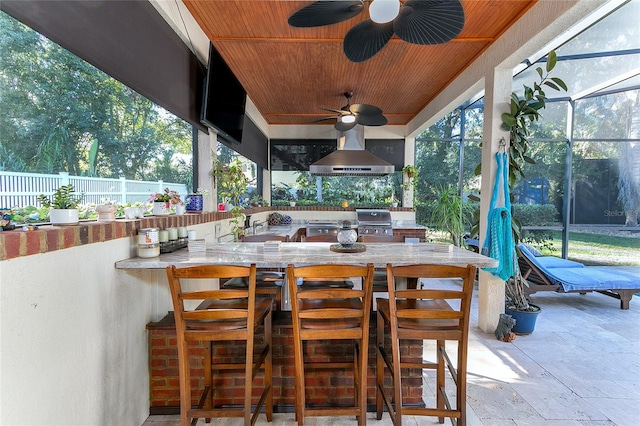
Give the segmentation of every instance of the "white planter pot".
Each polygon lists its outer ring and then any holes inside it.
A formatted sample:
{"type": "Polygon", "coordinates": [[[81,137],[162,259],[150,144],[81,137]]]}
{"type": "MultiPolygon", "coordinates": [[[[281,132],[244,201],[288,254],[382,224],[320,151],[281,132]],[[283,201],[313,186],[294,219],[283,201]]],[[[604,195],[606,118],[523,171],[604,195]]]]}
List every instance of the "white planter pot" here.
{"type": "Polygon", "coordinates": [[[153,202],[153,214],[156,216],[166,216],[170,215],[170,202],[166,201],[168,202],[153,202]]]}
{"type": "Polygon", "coordinates": [[[115,213],[116,207],[113,205],[96,205],[96,211],[98,214],[98,221],[103,222],[110,222],[115,221],[115,213]]]}
{"type": "Polygon", "coordinates": [[[177,204],[176,203],[175,208],[176,215],[184,215],[185,213],[185,205],[181,204],[177,204]]]}
{"type": "Polygon", "coordinates": [[[79,225],[78,209],[50,209],[50,221],[52,225],[60,226],[65,225],[79,225]]]}

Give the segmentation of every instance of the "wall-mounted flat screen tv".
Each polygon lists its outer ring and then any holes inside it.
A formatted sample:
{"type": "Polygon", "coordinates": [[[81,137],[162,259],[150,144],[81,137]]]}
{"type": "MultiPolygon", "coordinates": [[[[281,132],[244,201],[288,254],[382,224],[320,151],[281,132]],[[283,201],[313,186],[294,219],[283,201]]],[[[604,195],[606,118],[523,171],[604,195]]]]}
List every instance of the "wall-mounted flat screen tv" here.
{"type": "Polygon", "coordinates": [[[228,142],[237,144],[241,144],[245,116],[246,92],[226,63],[210,42],[208,65],[204,87],[201,115],[202,124],[215,130],[219,136],[228,142]]]}

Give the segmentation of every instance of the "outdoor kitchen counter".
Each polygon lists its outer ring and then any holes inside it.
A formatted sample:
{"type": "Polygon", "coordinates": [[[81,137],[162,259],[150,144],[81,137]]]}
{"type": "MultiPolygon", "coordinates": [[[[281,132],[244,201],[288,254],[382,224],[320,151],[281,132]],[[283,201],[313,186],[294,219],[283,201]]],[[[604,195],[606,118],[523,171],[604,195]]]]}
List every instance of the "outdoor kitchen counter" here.
{"type": "Polygon", "coordinates": [[[131,258],[116,262],[115,267],[119,269],[162,269],[172,265],[182,266],[204,264],[238,264],[247,265],[255,263],[257,267],[285,267],[289,264],[301,265],[320,264],[361,264],[372,263],[377,267],[385,267],[387,263],[399,265],[422,263],[463,266],[469,264],[479,267],[496,266],[497,260],[454,246],[451,252],[436,251],[436,246],[428,243],[416,244],[395,243],[391,244],[367,244],[366,251],[359,253],[338,253],[330,250],[331,243],[282,243],[280,252],[264,253],[264,243],[211,243],[206,245],[206,252],[190,252],[185,249],[151,258],[131,258]]]}

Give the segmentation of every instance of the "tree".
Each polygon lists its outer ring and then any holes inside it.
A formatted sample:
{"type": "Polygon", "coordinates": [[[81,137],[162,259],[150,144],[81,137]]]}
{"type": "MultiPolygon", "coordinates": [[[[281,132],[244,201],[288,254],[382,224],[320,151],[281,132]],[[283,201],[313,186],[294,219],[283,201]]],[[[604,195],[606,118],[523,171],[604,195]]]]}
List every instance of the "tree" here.
{"type": "Polygon", "coordinates": [[[0,168],[8,170],[47,173],[66,171],[71,174],[138,179],[191,181],[190,165],[192,128],[189,124],[168,113],[132,90],[4,13],[0,12],[0,109],[0,168]]]}

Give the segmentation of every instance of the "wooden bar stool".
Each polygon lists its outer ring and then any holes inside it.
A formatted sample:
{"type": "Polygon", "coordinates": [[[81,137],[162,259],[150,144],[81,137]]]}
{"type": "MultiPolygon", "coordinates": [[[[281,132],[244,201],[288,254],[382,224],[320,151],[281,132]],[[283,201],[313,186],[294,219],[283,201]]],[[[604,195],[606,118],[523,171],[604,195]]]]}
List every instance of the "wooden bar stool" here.
{"type": "Polygon", "coordinates": [[[174,266],[166,268],[173,302],[177,335],[178,357],[180,384],[180,410],[182,426],[188,425],[191,418],[194,426],[198,418],[229,417],[242,417],[246,426],[254,424],[264,404],[267,421],[271,421],[273,408],[272,385],[272,301],[267,298],[256,298],[256,267],[203,265],[178,268],[174,266]],[[213,396],[214,390],[213,370],[220,371],[242,370],[246,388],[242,408],[227,407],[215,403],[213,396]],[[205,382],[203,391],[196,408],[192,408],[192,383],[190,371],[188,347],[190,342],[205,342],[205,353],[203,361],[205,382]],[[246,341],[245,358],[236,363],[231,362],[212,365],[212,342],[246,341]],[[246,289],[217,289],[216,279],[223,279],[233,277],[247,278],[249,285],[246,289]],[[255,379],[262,369],[264,377],[263,390],[252,411],[252,392],[255,379]],[[259,348],[254,337],[262,326],[264,343],[259,348]],[[188,280],[188,288],[198,288],[194,291],[185,290],[183,280],[188,280]]]}
{"type": "Polygon", "coordinates": [[[287,279],[291,297],[294,344],[296,401],[295,402],[296,418],[299,425],[304,425],[305,416],[356,415],[359,425],[364,425],[366,421],[367,380],[369,328],[372,291],[373,264],[365,266],[343,265],[321,265],[298,267],[289,265],[287,269],[287,279]],[[306,400],[305,371],[307,369],[349,370],[353,371],[354,387],[354,404],[350,406],[321,406],[307,407],[306,400]],[[305,342],[310,341],[328,341],[326,345],[331,345],[331,341],[349,340],[354,343],[354,353],[353,360],[335,359],[329,353],[326,360],[319,360],[317,355],[305,359],[305,342]],[[362,277],[362,290],[347,288],[306,288],[296,282],[300,279],[313,281],[331,279],[344,279],[362,277]]]}
{"type": "MultiPolygon", "coordinates": [[[[266,295],[270,297],[274,300],[276,311],[280,311],[282,307],[282,287],[284,280],[284,272],[281,270],[268,270],[260,268],[256,273],[256,294],[261,295],[266,295]]],[[[264,233],[266,234],[247,235],[242,238],[242,242],[256,242],[277,241],[284,242],[288,241],[288,236],[278,235],[280,234],[264,233]]],[[[223,288],[247,288],[249,281],[245,278],[236,277],[227,281],[223,284],[223,288]]]]}
{"type": "Polygon", "coordinates": [[[444,417],[449,417],[454,425],[462,426],[466,425],[466,385],[468,332],[471,301],[476,268],[472,266],[463,267],[434,265],[426,265],[392,266],[387,264],[388,299],[377,298],[377,321],[376,412],[378,420],[382,418],[383,404],[388,408],[394,426],[402,426],[402,415],[438,416],[440,424],[444,422],[444,417]],[[402,405],[402,390],[401,369],[436,369],[436,407],[407,407],[402,405]],[[436,362],[405,362],[401,357],[398,344],[401,339],[416,340],[431,340],[436,342],[436,362]],[[433,278],[461,280],[461,289],[447,289],[437,285],[435,280],[423,281],[422,289],[395,290],[395,278],[433,278]],[[456,386],[456,396],[455,405],[451,405],[446,393],[445,384],[445,375],[447,368],[456,386]],[[457,341],[457,362],[453,365],[447,351],[446,341],[457,341]],[[385,392],[384,382],[385,366],[391,375],[393,386],[393,390],[391,399],[385,392]],[[385,347],[385,326],[390,330],[391,349],[385,347]]]}

